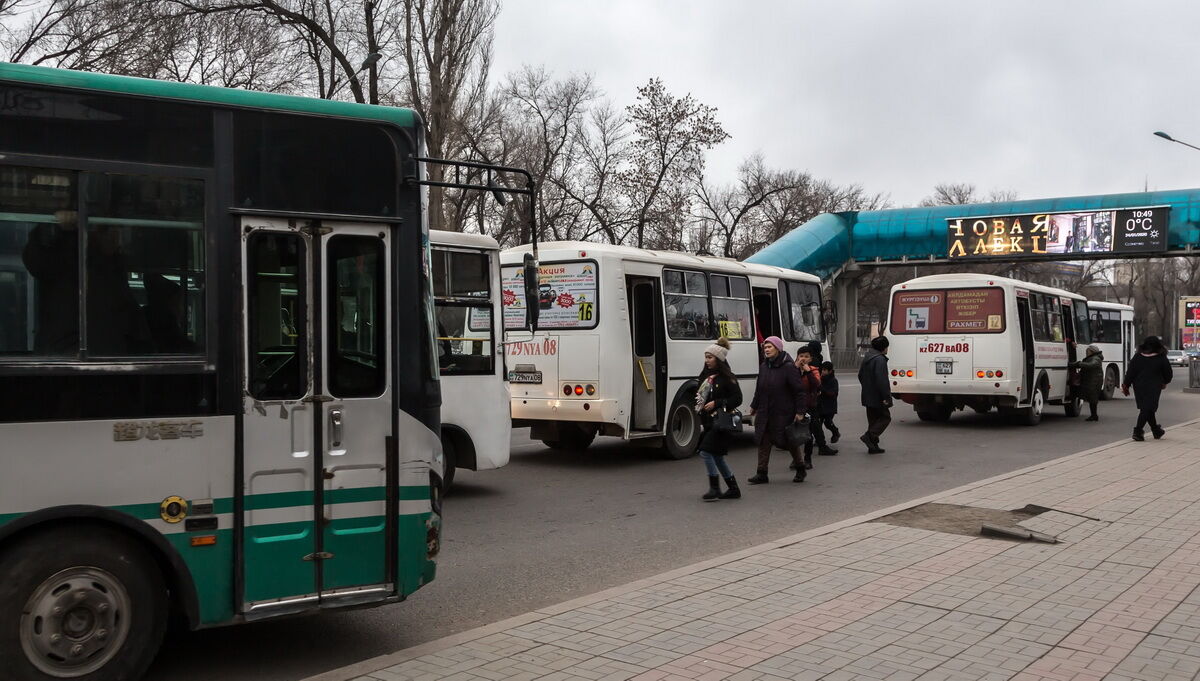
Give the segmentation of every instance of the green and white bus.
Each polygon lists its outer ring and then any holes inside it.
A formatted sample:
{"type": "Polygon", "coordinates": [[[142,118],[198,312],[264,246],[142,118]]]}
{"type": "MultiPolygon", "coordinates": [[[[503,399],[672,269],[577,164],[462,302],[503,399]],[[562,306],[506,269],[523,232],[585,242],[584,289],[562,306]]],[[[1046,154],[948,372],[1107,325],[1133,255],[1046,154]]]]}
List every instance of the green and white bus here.
{"type": "Polygon", "coordinates": [[[0,63],[0,667],[6,679],[137,679],[154,657],[171,611],[196,628],[402,600],[434,578],[440,528],[439,386],[422,169],[422,122],[413,111],[0,63]]]}

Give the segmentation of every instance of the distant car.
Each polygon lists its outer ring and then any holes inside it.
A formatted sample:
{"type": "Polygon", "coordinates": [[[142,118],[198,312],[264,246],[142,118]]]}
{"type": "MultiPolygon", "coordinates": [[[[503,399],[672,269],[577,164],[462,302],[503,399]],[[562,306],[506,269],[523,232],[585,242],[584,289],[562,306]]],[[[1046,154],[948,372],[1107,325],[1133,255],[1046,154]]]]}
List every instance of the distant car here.
{"type": "Polygon", "coordinates": [[[1188,366],[1191,356],[1187,353],[1181,350],[1168,350],[1167,355],[1168,360],[1171,365],[1184,367],[1188,366]]]}
{"type": "Polygon", "coordinates": [[[1193,359],[1200,358],[1200,347],[1192,347],[1194,348],[1189,348],[1184,351],[1193,359]]]}

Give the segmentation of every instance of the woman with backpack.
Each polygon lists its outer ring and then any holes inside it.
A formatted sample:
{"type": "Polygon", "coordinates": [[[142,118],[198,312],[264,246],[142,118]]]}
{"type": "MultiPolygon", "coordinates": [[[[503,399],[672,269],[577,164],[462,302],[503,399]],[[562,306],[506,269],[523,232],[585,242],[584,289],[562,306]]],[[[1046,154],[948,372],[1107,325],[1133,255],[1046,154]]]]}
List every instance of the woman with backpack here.
{"type": "Polygon", "coordinates": [[[1131,358],[1122,387],[1122,393],[1128,397],[1131,385],[1134,391],[1139,415],[1132,436],[1134,441],[1144,441],[1144,427],[1149,423],[1154,439],[1161,439],[1166,432],[1156,421],[1156,413],[1162,391],[1172,379],[1172,370],[1166,355],[1166,350],[1158,337],[1150,336],[1145,339],[1135,355],[1131,358]]]}
{"type": "Polygon", "coordinates": [[[714,501],[720,499],[739,499],[741,495],[736,479],[725,459],[732,434],[719,428],[719,417],[721,413],[733,412],[741,405],[743,398],[739,384],[727,361],[729,342],[724,338],[719,338],[715,344],[706,348],[704,356],[704,368],[699,377],[700,385],[697,391],[696,408],[701,420],[702,433],[699,445],[699,453],[708,471],[709,490],[701,497],[705,501],[714,501]],[[728,489],[724,494],[720,490],[720,481],[723,476],[728,489]]]}

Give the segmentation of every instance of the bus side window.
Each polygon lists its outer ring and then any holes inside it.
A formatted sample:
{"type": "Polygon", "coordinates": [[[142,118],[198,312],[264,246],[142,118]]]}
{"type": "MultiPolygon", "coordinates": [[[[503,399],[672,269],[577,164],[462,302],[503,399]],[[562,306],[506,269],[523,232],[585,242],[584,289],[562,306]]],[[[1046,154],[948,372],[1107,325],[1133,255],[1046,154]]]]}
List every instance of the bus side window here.
{"type": "Polygon", "coordinates": [[[685,272],[664,270],[664,305],[669,336],[674,339],[713,339],[707,281],[705,274],[698,272],[685,272]]]}
{"type": "Polygon", "coordinates": [[[247,320],[249,373],[248,378],[248,391],[254,398],[262,400],[300,399],[307,391],[307,313],[305,309],[307,294],[306,275],[304,270],[305,248],[300,235],[263,232],[251,235],[247,248],[247,269],[249,273],[247,320]]]}

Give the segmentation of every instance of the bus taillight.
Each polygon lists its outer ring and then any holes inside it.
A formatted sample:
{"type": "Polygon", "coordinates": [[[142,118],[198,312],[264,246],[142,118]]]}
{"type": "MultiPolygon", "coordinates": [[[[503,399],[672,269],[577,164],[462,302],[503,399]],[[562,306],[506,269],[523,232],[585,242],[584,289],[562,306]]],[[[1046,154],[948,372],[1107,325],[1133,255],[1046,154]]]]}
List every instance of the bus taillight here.
{"type": "Polygon", "coordinates": [[[984,378],[985,374],[986,373],[982,370],[978,370],[976,373],[977,378],[984,378]]]}
{"type": "Polygon", "coordinates": [[[563,392],[565,396],[571,396],[573,391],[572,392],[572,387],[568,384],[569,385],[564,385],[564,387],[563,392]]]}
{"type": "Polygon", "coordinates": [[[1004,372],[1001,370],[996,370],[995,373],[995,377],[997,378],[1001,378],[1004,376],[1004,372]]]}
{"type": "Polygon", "coordinates": [[[584,388],[588,396],[593,396],[596,392],[596,388],[593,384],[589,384],[584,388]]]}
{"type": "Polygon", "coordinates": [[[898,370],[894,369],[892,370],[891,371],[891,375],[894,376],[898,376],[899,374],[898,370]]]}
{"type": "Polygon", "coordinates": [[[576,385],[574,388],[574,394],[577,396],[582,395],[584,392],[584,388],[580,385],[576,385]]]}
{"type": "Polygon", "coordinates": [[[914,370],[910,369],[905,372],[906,377],[907,377],[911,378],[915,376],[915,374],[914,370]]]}

